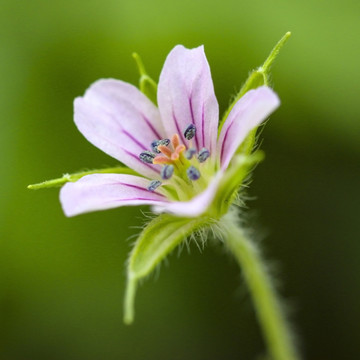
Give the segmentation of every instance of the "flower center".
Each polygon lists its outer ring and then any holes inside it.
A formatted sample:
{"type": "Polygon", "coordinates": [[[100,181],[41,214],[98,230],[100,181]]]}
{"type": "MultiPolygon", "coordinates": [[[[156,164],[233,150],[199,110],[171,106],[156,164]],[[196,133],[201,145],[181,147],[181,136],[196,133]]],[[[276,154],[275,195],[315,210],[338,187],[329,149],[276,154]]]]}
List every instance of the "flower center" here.
{"type": "Polygon", "coordinates": [[[148,187],[149,191],[154,192],[161,184],[167,191],[167,196],[181,200],[189,199],[207,187],[209,171],[213,173],[211,165],[206,160],[210,157],[210,153],[208,149],[202,148],[199,152],[193,147],[192,140],[196,133],[196,129],[195,125],[191,124],[184,130],[184,136],[188,141],[188,146],[180,142],[179,134],[175,134],[169,139],[164,139],[154,140],[150,146],[152,151],[143,151],[139,156],[140,160],[146,163],[153,164],[162,166],[160,174],[163,181],[155,180],[151,181],[148,187]]]}

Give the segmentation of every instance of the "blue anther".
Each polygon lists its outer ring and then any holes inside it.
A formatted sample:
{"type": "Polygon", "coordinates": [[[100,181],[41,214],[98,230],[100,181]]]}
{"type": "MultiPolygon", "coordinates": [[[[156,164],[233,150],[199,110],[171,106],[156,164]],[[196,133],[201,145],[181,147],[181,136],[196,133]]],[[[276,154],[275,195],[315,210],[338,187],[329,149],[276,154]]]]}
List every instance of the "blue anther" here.
{"type": "Polygon", "coordinates": [[[151,144],[151,148],[153,152],[158,154],[161,152],[158,149],[159,144],[160,145],[164,146],[168,146],[170,143],[170,139],[163,139],[159,140],[154,140],[151,144]]]}
{"type": "Polygon", "coordinates": [[[196,128],[194,124],[190,124],[185,130],[184,132],[184,136],[187,140],[191,140],[195,135],[196,131],[196,128]]]}
{"type": "Polygon", "coordinates": [[[162,184],[161,181],[157,180],[152,180],[147,188],[150,192],[153,192],[162,184]]]}
{"type": "Polygon", "coordinates": [[[192,159],[192,158],[196,153],[196,149],[192,148],[191,148],[187,150],[186,149],[185,156],[188,160],[192,159]]]}
{"type": "Polygon", "coordinates": [[[145,151],[141,153],[140,153],[139,157],[142,162],[152,164],[153,162],[153,160],[155,157],[157,155],[149,151],[145,151]]]}
{"type": "Polygon", "coordinates": [[[161,152],[158,150],[159,140],[154,140],[151,144],[151,150],[155,153],[159,154],[161,152]]]}
{"type": "Polygon", "coordinates": [[[198,169],[193,166],[190,166],[187,170],[187,175],[190,180],[194,181],[199,179],[200,177],[200,173],[198,169]]]}
{"type": "Polygon", "coordinates": [[[167,180],[171,178],[174,172],[174,166],[170,164],[171,165],[165,165],[161,170],[161,177],[162,179],[167,180]]]}
{"type": "Polygon", "coordinates": [[[170,139],[166,139],[168,138],[159,140],[159,145],[168,146],[170,143],[170,139]]]}
{"type": "Polygon", "coordinates": [[[199,153],[198,155],[198,159],[200,163],[201,163],[205,162],[210,155],[209,149],[208,151],[206,148],[202,148],[199,153]]]}

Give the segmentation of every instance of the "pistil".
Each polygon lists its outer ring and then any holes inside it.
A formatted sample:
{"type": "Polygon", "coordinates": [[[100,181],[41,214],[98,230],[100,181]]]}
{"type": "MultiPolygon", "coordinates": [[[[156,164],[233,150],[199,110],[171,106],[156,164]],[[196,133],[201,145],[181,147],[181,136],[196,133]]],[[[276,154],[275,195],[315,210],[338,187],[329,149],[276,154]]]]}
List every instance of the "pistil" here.
{"type": "MultiPolygon", "coordinates": [[[[194,124],[189,124],[184,131],[184,138],[189,141],[187,145],[181,143],[178,134],[174,134],[170,139],[166,139],[154,140],[150,145],[152,151],[143,151],[139,157],[143,162],[162,166],[160,174],[161,178],[166,181],[164,185],[173,187],[180,197],[191,198],[197,193],[202,191],[206,186],[207,182],[203,175],[202,170],[206,175],[208,166],[204,167],[202,164],[210,157],[210,153],[208,149],[202,148],[198,154],[191,141],[194,137],[196,133],[196,128],[194,124]],[[200,170],[196,164],[200,165],[200,170]]],[[[158,180],[152,180],[147,189],[152,192],[163,183],[158,180]]]]}

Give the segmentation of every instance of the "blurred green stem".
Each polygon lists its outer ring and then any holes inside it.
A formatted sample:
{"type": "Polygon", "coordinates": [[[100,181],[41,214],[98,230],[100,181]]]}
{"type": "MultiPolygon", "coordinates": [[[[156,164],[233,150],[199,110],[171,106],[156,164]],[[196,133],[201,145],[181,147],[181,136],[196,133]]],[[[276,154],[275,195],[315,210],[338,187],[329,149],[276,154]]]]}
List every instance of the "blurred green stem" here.
{"type": "Polygon", "coordinates": [[[298,360],[300,359],[295,349],[290,330],[287,324],[274,288],[273,288],[270,277],[263,263],[258,249],[253,242],[248,239],[241,228],[237,225],[232,216],[225,216],[221,222],[221,229],[225,243],[235,257],[243,271],[245,278],[254,302],[255,308],[269,351],[271,359],[276,360],[298,360]]]}
{"type": "Polygon", "coordinates": [[[135,297],[137,282],[138,278],[137,280],[134,276],[128,276],[128,278],[125,296],[124,309],[124,323],[128,325],[132,323],[134,319],[134,312],[135,314],[134,307],[135,297]]]}

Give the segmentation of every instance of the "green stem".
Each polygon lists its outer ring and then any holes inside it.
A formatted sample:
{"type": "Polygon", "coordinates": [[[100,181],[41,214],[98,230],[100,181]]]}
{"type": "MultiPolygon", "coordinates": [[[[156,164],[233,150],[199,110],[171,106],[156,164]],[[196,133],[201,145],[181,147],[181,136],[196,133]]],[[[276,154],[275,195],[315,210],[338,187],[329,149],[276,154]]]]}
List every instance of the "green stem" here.
{"type": "Polygon", "coordinates": [[[135,310],[134,312],[134,302],[136,290],[137,283],[137,279],[133,276],[130,273],[127,280],[127,285],[126,289],[124,305],[124,323],[128,325],[133,323],[135,310]]]}
{"type": "Polygon", "coordinates": [[[231,216],[225,216],[221,222],[221,227],[224,238],[224,242],[236,258],[243,271],[245,279],[250,290],[254,303],[256,312],[270,353],[273,360],[300,360],[292,340],[291,333],[283,313],[276,293],[271,283],[270,277],[266,270],[258,250],[254,243],[248,239],[244,233],[231,216]]]}

